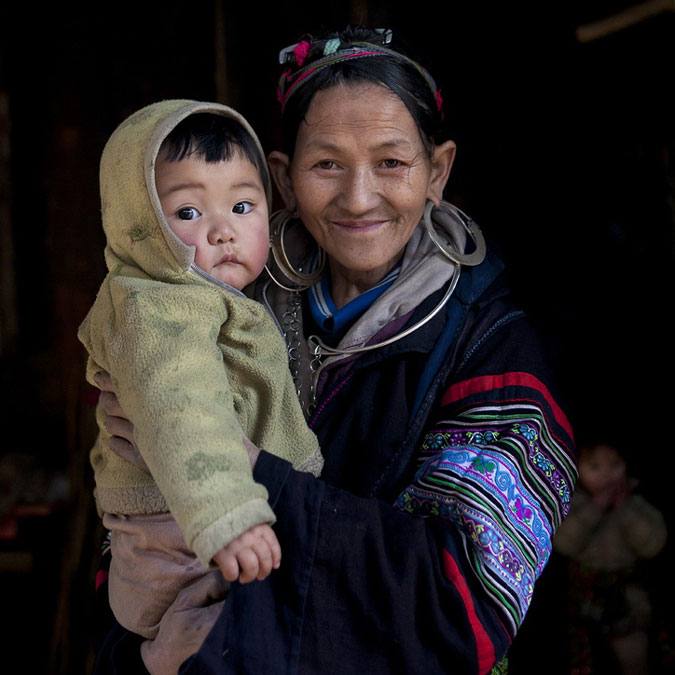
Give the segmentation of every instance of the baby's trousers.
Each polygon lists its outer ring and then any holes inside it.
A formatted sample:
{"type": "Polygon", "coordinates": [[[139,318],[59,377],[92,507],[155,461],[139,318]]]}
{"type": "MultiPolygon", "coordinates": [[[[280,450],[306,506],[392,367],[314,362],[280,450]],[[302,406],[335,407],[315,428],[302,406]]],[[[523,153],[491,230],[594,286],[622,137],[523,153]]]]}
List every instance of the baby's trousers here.
{"type": "Polygon", "coordinates": [[[104,514],[103,524],[111,533],[112,556],[109,577],[109,597],[111,609],[119,623],[128,630],[153,640],[157,635],[161,618],[174,601],[180,589],[191,583],[208,572],[187,545],[174,518],[168,513],[127,516],[104,514]]]}

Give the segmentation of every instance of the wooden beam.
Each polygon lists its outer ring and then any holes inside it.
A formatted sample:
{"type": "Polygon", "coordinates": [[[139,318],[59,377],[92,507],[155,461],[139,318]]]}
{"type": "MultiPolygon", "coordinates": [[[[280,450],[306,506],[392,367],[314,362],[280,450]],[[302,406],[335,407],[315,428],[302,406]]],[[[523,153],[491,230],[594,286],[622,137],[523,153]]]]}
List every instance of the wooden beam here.
{"type": "Polygon", "coordinates": [[[620,31],[645,20],[665,12],[675,12],[675,0],[646,0],[646,1],[597,21],[580,26],[576,29],[576,37],[579,42],[586,43],[620,31]]]}

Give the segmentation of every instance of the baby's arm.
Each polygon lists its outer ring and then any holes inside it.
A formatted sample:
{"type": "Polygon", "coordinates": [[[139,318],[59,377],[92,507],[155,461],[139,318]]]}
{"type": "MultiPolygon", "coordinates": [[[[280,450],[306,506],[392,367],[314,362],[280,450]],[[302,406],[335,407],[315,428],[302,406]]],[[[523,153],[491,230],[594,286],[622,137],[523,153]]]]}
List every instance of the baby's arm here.
{"type": "MultiPolygon", "coordinates": [[[[175,286],[147,280],[116,277],[111,283],[111,292],[123,300],[111,320],[110,333],[124,336],[124,340],[100,340],[102,344],[91,344],[91,352],[103,354],[95,360],[99,367],[109,368],[120,404],[127,413],[134,413],[130,421],[140,453],[166,503],[182,531],[187,544],[206,566],[231,537],[261,523],[271,523],[275,520],[265,488],[253,481],[249,455],[242,439],[243,435],[235,399],[217,337],[223,325],[229,322],[232,309],[217,289],[195,285],[175,286]]],[[[116,466],[124,463],[109,456],[116,466]]]]}
{"type": "Polygon", "coordinates": [[[238,580],[242,583],[247,583],[256,579],[263,580],[271,573],[272,569],[276,569],[280,566],[281,556],[281,551],[279,543],[273,529],[267,524],[259,524],[242,533],[214,555],[213,559],[219,567],[226,580],[231,581],[238,580]]]}

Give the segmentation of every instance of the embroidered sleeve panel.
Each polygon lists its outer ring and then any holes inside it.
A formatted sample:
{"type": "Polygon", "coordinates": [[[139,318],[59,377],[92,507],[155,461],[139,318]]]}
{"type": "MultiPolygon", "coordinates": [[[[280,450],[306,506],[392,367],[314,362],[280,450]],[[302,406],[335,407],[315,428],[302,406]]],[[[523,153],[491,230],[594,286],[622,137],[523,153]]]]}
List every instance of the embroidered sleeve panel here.
{"type": "Polygon", "coordinates": [[[535,582],[549,559],[553,534],[568,511],[576,473],[572,450],[571,430],[564,415],[541,382],[528,373],[509,373],[504,375],[477,378],[450,387],[443,401],[442,417],[424,437],[419,459],[419,467],[413,483],[398,497],[397,506],[406,512],[439,518],[457,531],[462,538],[477,579],[511,633],[515,634],[530,604],[535,582]]]}

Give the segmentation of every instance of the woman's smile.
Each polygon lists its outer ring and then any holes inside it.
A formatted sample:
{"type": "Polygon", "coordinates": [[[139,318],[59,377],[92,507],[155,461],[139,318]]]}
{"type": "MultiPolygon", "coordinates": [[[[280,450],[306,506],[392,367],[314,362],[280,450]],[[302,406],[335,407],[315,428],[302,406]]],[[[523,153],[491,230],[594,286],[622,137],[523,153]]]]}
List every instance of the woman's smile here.
{"type": "Polygon", "coordinates": [[[348,232],[357,233],[369,233],[377,230],[385,226],[391,222],[389,219],[372,219],[362,220],[336,219],[331,222],[335,227],[345,228],[348,232]]]}

